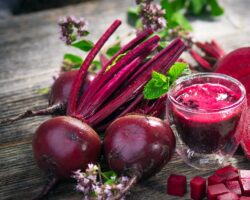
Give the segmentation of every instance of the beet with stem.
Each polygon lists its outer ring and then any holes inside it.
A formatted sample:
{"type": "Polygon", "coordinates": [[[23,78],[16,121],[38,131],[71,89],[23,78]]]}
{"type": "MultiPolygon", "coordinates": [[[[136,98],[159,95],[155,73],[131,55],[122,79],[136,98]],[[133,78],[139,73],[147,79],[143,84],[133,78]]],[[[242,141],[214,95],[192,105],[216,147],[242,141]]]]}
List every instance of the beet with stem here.
{"type": "MultiPolygon", "coordinates": [[[[116,29],[121,24],[121,20],[116,20],[106,31],[97,42],[86,57],[72,84],[67,104],[67,116],[53,118],[43,123],[37,130],[34,136],[33,145],[33,152],[36,160],[39,166],[52,174],[52,178],[41,194],[38,198],[43,198],[50,190],[57,180],[69,178],[74,169],[79,169],[84,170],[87,164],[91,162],[95,162],[100,152],[100,141],[96,133],[90,126],[97,128],[100,124],[106,126],[117,116],[125,115],[130,112],[143,101],[142,91],[144,86],[151,78],[152,71],[155,70],[165,74],[185,49],[185,44],[178,38],[176,39],[164,49],[157,53],[157,51],[151,59],[145,59],[157,49],[160,37],[156,35],[151,37],[153,31],[148,29],[138,35],[118,52],[125,53],[120,59],[116,60],[122,54],[117,54],[112,58],[108,62],[89,85],[86,90],[82,92],[89,68],[92,62],[102,47],[116,29]]],[[[145,141],[144,142],[149,144],[150,148],[139,141],[141,149],[146,154],[138,154],[141,166],[133,165],[136,169],[135,173],[127,187],[128,190],[139,178],[151,176],[162,168],[169,160],[175,146],[175,142],[173,134],[168,124],[159,119],[141,115],[134,117],[140,121],[137,124],[139,132],[145,141]],[[138,126],[142,125],[141,130],[138,126]]],[[[115,200],[126,193],[126,189],[115,197],[115,200]]],[[[161,109],[161,106],[156,106],[158,102],[156,99],[155,108],[161,109]]],[[[138,121],[133,119],[133,122],[138,121]]]]}
{"type": "MultiPolygon", "coordinates": [[[[124,174],[130,176],[130,187],[132,187],[138,181],[149,177],[160,171],[170,159],[175,147],[175,139],[171,129],[167,123],[158,118],[136,114],[129,114],[125,116],[118,118],[110,124],[105,133],[105,137],[103,143],[106,161],[110,169],[111,169],[120,174],[124,174]]],[[[115,199],[120,199],[126,192],[118,195],[115,199]]],[[[129,190],[131,188],[128,187],[125,189],[129,190]]]]}
{"type": "MultiPolygon", "coordinates": [[[[51,87],[51,90],[49,96],[48,103],[48,107],[42,109],[36,110],[31,109],[27,110],[23,113],[16,116],[10,118],[4,119],[0,122],[0,124],[11,123],[21,119],[37,116],[48,115],[65,115],[67,106],[67,102],[70,96],[70,92],[72,87],[73,82],[76,77],[78,73],[78,70],[73,70],[65,72],[59,74],[58,78],[56,79],[51,87]]],[[[82,92],[83,92],[94,78],[96,74],[89,72],[88,73],[83,83],[82,92]]]]}

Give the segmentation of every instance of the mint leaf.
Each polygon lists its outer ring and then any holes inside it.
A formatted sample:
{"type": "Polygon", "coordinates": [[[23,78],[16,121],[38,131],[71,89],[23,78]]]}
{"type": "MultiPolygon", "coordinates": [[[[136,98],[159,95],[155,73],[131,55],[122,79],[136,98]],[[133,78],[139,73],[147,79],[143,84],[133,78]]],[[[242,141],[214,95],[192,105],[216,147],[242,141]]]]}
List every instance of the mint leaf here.
{"type": "Polygon", "coordinates": [[[210,5],[211,9],[211,14],[214,16],[219,16],[223,14],[224,12],[223,8],[218,4],[217,0],[208,0],[208,4],[210,5]]]}
{"type": "Polygon", "coordinates": [[[77,48],[85,52],[86,52],[90,51],[93,47],[94,46],[93,42],[92,42],[89,40],[80,40],[75,42],[74,42],[71,44],[72,46],[77,48]]]}
{"type": "Polygon", "coordinates": [[[180,62],[176,62],[169,70],[167,73],[167,74],[170,78],[171,83],[173,83],[177,78],[181,76],[185,69],[187,69],[188,64],[186,63],[180,62]]]}
{"type": "Polygon", "coordinates": [[[117,53],[121,48],[120,44],[121,43],[117,44],[109,48],[106,53],[109,57],[111,57],[117,53]]]}
{"type": "Polygon", "coordinates": [[[153,71],[152,74],[152,79],[145,85],[143,93],[145,99],[149,99],[150,100],[159,98],[161,96],[167,92],[169,88],[170,84],[169,77],[168,77],[163,74],[159,73],[155,71],[153,71]]]}
{"type": "Polygon", "coordinates": [[[162,74],[155,71],[152,72],[152,78],[144,87],[143,93],[144,95],[144,99],[150,99],[148,100],[156,99],[163,95],[168,91],[171,84],[179,77],[188,73],[190,73],[190,71],[188,67],[188,64],[180,62],[176,62],[169,70],[167,73],[167,75],[162,74]]]}

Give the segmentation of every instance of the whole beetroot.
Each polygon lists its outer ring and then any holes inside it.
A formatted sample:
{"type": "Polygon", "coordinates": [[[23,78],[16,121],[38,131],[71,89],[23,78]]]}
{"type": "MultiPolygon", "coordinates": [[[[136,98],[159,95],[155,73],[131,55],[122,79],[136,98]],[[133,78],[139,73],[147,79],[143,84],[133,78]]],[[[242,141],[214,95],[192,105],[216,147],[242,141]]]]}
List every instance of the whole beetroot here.
{"type": "Polygon", "coordinates": [[[78,119],[66,116],[59,116],[46,121],[39,126],[34,135],[32,145],[35,159],[39,167],[55,175],[60,178],[70,177],[73,171],[79,169],[85,169],[89,163],[96,163],[99,156],[100,151],[101,147],[101,142],[99,137],[95,131],[89,126],[78,119]]]}
{"type": "Polygon", "coordinates": [[[165,164],[169,161],[174,150],[175,144],[175,139],[171,129],[165,122],[158,118],[141,115],[131,114],[117,119],[107,128],[104,140],[104,148],[106,160],[111,169],[119,173],[123,173],[140,178],[145,178],[153,175],[162,169],[165,164]]]}

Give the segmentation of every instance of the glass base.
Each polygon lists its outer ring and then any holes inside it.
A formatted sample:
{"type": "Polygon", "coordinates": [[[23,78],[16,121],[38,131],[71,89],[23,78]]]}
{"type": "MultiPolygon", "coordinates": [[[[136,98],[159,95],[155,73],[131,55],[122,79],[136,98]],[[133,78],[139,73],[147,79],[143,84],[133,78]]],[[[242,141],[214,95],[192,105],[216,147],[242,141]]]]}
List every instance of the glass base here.
{"type": "Polygon", "coordinates": [[[207,170],[216,169],[224,166],[228,164],[227,162],[231,156],[222,155],[220,152],[215,152],[211,154],[203,154],[195,152],[191,150],[185,146],[177,146],[176,151],[180,156],[186,164],[199,170],[207,170]]]}

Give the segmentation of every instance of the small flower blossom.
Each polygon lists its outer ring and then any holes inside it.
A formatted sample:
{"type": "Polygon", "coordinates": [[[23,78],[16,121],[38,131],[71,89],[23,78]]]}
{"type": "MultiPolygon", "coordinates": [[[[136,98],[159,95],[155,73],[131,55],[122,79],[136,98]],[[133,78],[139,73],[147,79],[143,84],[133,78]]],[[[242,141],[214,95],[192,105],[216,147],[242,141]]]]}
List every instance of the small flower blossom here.
{"type": "MultiPolygon", "coordinates": [[[[116,176],[110,177],[110,181],[111,180],[115,181],[111,185],[106,183],[103,183],[97,180],[99,169],[97,165],[89,164],[87,169],[85,173],[84,173],[79,170],[75,171],[73,177],[77,180],[77,184],[76,189],[84,194],[83,200],[109,200],[113,199],[113,197],[123,191],[130,179],[127,177],[123,176],[117,179],[116,176]]],[[[121,200],[125,200],[125,197],[122,197],[121,200]]]]}
{"type": "Polygon", "coordinates": [[[60,39],[66,43],[68,45],[72,44],[72,43],[81,37],[85,36],[88,34],[87,27],[88,23],[82,18],[78,19],[74,16],[69,16],[62,18],[59,22],[61,37],[60,35],[60,39]]]}
{"type": "Polygon", "coordinates": [[[136,4],[138,5],[142,3],[144,3],[148,4],[152,2],[154,0],[136,0],[136,4]]]}
{"type": "Polygon", "coordinates": [[[156,31],[163,29],[165,26],[166,28],[166,21],[164,17],[165,13],[165,9],[164,11],[159,4],[151,3],[152,2],[146,3],[146,2],[140,4],[140,15],[142,22],[144,28],[151,28],[156,31]]]}

